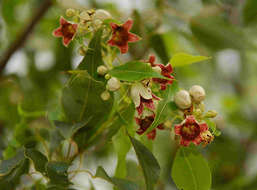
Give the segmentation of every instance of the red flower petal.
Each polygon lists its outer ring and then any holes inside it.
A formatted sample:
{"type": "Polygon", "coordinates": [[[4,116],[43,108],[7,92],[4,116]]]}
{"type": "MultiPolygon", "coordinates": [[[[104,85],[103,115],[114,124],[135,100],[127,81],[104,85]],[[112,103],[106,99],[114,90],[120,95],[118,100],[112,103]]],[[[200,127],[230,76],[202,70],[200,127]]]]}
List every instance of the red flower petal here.
{"type": "Polygon", "coordinates": [[[180,143],[180,144],[184,146],[188,146],[190,143],[190,141],[185,140],[181,138],[180,143]]]}
{"type": "Polygon", "coordinates": [[[152,96],[154,99],[159,101],[160,99],[160,98],[156,96],[156,95],[152,93],[152,96]]]}
{"type": "Polygon", "coordinates": [[[63,36],[62,29],[60,26],[58,29],[57,27],[57,29],[53,31],[53,35],[56,37],[62,37],[63,36]]]}
{"type": "Polygon", "coordinates": [[[63,25],[68,24],[68,23],[61,15],[60,20],[60,25],[63,25]]]}
{"type": "Polygon", "coordinates": [[[201,132],[209,130],[208,129],[208,125],[205,123],[203,123],[198,126],[200,126],[200,130],[201,132]]]}
{"type": "Polygon", "coordinates": [[[136,35],[131,33],[129,33],[128,40],[128,42],[135,42],[141,39],[136,35]]]}
{"type": "Polygon", "coordinates": [[[127,44],[123,46],[119,46],[120,51],[122,54],[127,53],[128,49],[128,44],[127,44]]]}
{"type": "Polygon", "coordinates": [[[161,124],[156,127],[160,130],[164,130],[164,124],[161,124]]]}
{"type": "Polygon", "coordinates": [[[148,139],[150,140],[154,140],[156,136],[156,129],[153,130],[147,134],[148,139]]]}
{"type": "Polygon", "coordinates": [[[67,47],[71,41],[72,39],[73,38],[63,37],[63,45],[67,47]]]}
{"type": "Polygon", "coordinates": [[[175,125],[174,131],[176,135],[180,135],[181,133],[181,131],[182,125],[175,125]]]}
{"type": "Polygon", "coordinates": [[[110,23],[110,25],[113,31],[114,30],[118,28],[120,26],[115,23],[110,23]]]}
{"type": "Polygon", "coordinates": [[[155,63],[154,65],[155,59],[156,59],[154,55],[150,55],[149,58],[148,62],[150,63],[152,67],[155,66],[157,65],[155,63]]]}
{"type": "Polygon", "coordinates": [[[112,39],[110,39],[107,43],[112,46],[115,46],[115,41],[112,39]]]}
{"type": "Polygon", "coordinates": [[[130,19],[126,21],[122,26],[125,30],[129,31],[132,27],[133,23],[133,20],[130,19]]]}
{"type": "Polygon", "coordinates": [[[155,106],[151,98],[150,100],[144,101],[143,104],[148,108],[151,110],[154,110],[155,108],[155,106]]]}
{"type": "Polygon", "coordinates": [[[140,102],[140,105],[136,108],[138,113],[138,115],[142,115],[144,107],[143,106],[142,102],[140,102]]]}

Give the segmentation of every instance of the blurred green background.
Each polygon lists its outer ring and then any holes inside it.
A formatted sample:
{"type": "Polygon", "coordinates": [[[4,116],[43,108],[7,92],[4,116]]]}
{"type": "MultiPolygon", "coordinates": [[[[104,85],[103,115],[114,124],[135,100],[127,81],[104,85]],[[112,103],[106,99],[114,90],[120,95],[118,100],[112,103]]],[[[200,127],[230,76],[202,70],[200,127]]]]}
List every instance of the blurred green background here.
{"type": "MultiPolygon", "coordinates": [[[[78,54],[79,46],[74,43],[67,48],[62,45],[61,39],[52,37],[52,31],[59,26],[59,15],[64,15],[67,8],[87,9],[94,8],[100,8],[108,10],[116,19],[124,21],[129,17],[134,19],[133,32],[141,36],[144,40],[130,46],[129,54],[119,56],[121,60],[138,59],[146,59],[150,53],[156,54],[159,62],[167,63],[174,53],[182,52],[213,57],[210,61],[183,67],[175,68],[175,75],[179,82],[181,88],[189,89],[193,85],[198,84],[205,88],[207,95],[205,102],[207,109],[215,109],[219,114],[215,120],[222,134],[203,150],[211,168],[213,179],[212,190],[257,190],[257,0],[109,0],[57,0],[53,4],[42,18],[37,23],[22,47],[13,54],[7,64],[0,79],[0,158],[10,154],[16,143],[13,139],[23,125],[21,114],[35,114],[26,124],[28,128],[49,128],[50,124],[45,117],[48,110],[55,110],[60,100],[60,92],[68,76],[64,71],[70,70],[76,67],[83,57],[78,54]]],[[[15,42],[44,1],[40,0],[0,0],[1,11],[0,22],[0,60],[3,58],[11,44],[15,42]]],[[[154,142],[145,142],[153,151],[161,166],[161,180],[155,188],[161,190],[176,189],[170,175],[171,166],[175,153],[174,142],[167,131],[159,131],[157,138],[154,142]]],[[[97,165],[103,165],[110,175],[114,174],[117,161],[115,152],[110,142],[96,149],[90,156],[85,158],[85,168],[95,171],[97,165]]],[[[99,179],[92,179],[86,174],[80,174],[73,180],[77,189],[90,189],[91,182],[97,190],[112,189],[111,185],[99,179]]],[[[142,174],[138,172],[134,153],[131,150],[127,156],[127,177],[136,180],[142,180],[142,174]]],[[[29,180],[25,176],[22,180],[29,186],[29,180]]]]}

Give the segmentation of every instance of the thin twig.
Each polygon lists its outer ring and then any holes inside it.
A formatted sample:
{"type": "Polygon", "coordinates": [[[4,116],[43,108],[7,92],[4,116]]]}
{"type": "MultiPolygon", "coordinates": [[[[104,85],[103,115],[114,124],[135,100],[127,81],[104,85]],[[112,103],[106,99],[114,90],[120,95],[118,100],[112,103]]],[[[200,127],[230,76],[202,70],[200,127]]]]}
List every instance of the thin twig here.
{"type": "Polygon", "coordinates": [[[44,1],[38,9],[34,16],[31,20],[29,24],[25,27],[23,31],[9,47],[3,55],[1,55],[0,64],[0,76],[8,63],[8,61],[15,52],[23,46],[30,34],[33,30],[36,25],[45,14],[49,8],[53,5],[53,0],[44,0],[44,1]]]}

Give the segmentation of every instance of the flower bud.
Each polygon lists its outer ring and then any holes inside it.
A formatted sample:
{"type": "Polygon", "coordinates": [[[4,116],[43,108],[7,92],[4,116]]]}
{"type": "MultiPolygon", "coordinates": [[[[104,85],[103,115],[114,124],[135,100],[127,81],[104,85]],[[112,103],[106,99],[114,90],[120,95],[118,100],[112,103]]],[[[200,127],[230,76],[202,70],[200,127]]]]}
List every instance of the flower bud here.
{"type": "Polygon", "coordinates": [[[191,95],[194,102],[199,103],[205,99],[205,91],[202,87],[198,85],[195,85],[191,87],[189,91],[190,95],[191,95]]]}
{"type": "Polygon", "coordinates": [[[156,72],[161,73],[162,71],[160,67],[158,66],[153,67],[151,68],[156,72]]]}
{"type": "Polygon", "coordinates": [[[97,67],[97,72],[98,74],[103,76],[104,75],[108,72],[108,70],[106,66],[102,65],[97,67]]]}
{"type": "Polygon", "coordinates": [[[184,90],[179,90],[181,91],[177,92],[174,98],[174,100],[177,106],[181,109],[186,109],[190,107],[191,107],[192,102],[191,101],[190,95],[189,95],[188,91],[184,90]]]}
{"type": "Polygon", "coordinates": [[[87,21],[91,20],[91,18],[87,12],[88,11],[84,11],[80,13],[80,18],[83,20],[87,21]]]}
{"type": "Polygon", "coordinates": [[[216,117],[218,113],[214,110],[210,110],[206,112],[204,117],[208,118],[212,118],[216,117]]]}
{"type": "Polygon", "coordinates": [[[101,95],[101,99],[105,101],[107,101],[110,97],[110,93],[108,91],[104,91],[101,95]]]}
{"type": "Polygon", "coordinates": [[[108,19],[112,17],[110,13],[108,11],[100,9],[96,10],[93,18],[96,19],[98,19],[102,21],[106,19],[108,19]]]}
{"type": "Polygon", "coordinates": [[[69,17],[75,16],[76,12],[74,9],[70,8],[66,10],[66,16],[69,17]]]}
{"type": "Polygon", "coordinates": [[[120,82],[117,78],[113,77],[109,79],[107,83],[107,87],[106,85],[107,90],[112,91],[117,91],[120,87],[120,82]]]}
{"type": "Polygon", "coordinates": [[[106,81],[107,79],[108,81],[111,77],[111,75],[107,74],[105,76],[106,81]]]}

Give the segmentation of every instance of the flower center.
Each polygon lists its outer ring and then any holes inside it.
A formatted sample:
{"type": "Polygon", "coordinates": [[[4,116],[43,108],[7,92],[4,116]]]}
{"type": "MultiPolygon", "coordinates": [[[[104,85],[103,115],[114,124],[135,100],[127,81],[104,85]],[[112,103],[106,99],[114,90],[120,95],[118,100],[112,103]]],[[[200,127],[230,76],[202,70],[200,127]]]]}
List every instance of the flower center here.
{"type": "Polygon", "coordinates": [[[117,28],[114,33],[115,36],[113,40],[117,43],[115,44],[122,46],[122,45],[126,45],[127,42],[129,37],[128,31],[127,31],[122,27],[121,26],[117,28]]]}
{"type": "Polygon", "coordinates": [[[140,124],[140,127],[145,130],[148,129],[148,128],[152,123],[154,121],[154,117],[150,116],[146,117],[145,117],[140,124]]]}
{"type": "Polygon", "coordinates": [[[200,129],[199,125],[195,123],[196,124],[185,124],[182,126],[181,135],[184,139],[189,140],[193,140],[197,137],[198,137],[200,133],[200,129]]]}
{"type": "Polygon", "coordinates": [[[68,38],[72,38],[75,32],[76,32],[72,25],[73,24],[68,24],[70,23],[63,25],[62,28],[62,32],[64,36],[68,38]]]}

